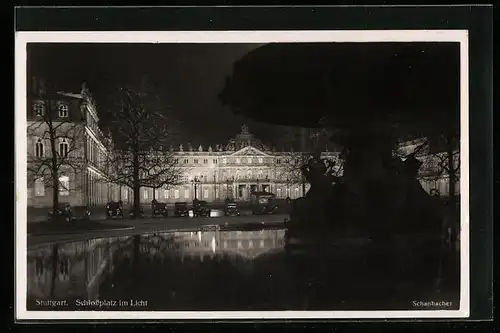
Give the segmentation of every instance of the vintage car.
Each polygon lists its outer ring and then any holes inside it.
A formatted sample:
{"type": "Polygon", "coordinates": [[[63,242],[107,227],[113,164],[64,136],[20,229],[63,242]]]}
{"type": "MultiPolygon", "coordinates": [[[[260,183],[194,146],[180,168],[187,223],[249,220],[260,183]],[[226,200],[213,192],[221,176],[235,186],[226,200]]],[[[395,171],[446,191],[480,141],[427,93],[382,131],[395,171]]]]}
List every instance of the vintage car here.
{"type": "Polygon", "coordinates": [[[250,201],[252,212],[252,214],[256,215],[265,214],[274,214],[278,210],[278,206],[275,199],[275,194],[267,192],[253,192],[250,197],[250,201]]]}
{"type": "Polygon", "coordinates": [[[69,222],[82,221],[86,221],[90,220],[90,216],[91,214],[87,207],[81,206],[75,207],[71,207],[71,205],[67,203],[60,203],[54,213],[53,208],[48,211],[48,220],[52,222],[69,222]]]}
{"type": "Polygon", "coordinates": [[[227,202],[225,205],[225,207],[224,212],[225,216],[240,216],[240,211],[236,203],[237,202],[227,202]]]}
{"type": "Polygon", "coordinates": [[[121,201],[115,202],[117,201],[111,201],[106,204],[106,217],[107,219],[111,219],[116,217],[118,218],[122,218],[124,217],[123,212],[123,204],[121,201]]]}
{"type": "Polygon", "coordinates": [[[160,216],[167,217],[168,215],[168,211],[166,203],[156,202],[153,206],[152,215],[155,216],[160,216]]]}
{"type": "Polygon", "coordinates": [[[180,217],[189,217],[189,211],[188,207],[187,202],[176,202],[174,205],[174,212],[175,216],[180,217]]]}
{"type": "Polygon", "coordinates": [[[210,217],[211,210],[209,207],[207,202],[202,200],[196,200],[194,201],[193,202],[193,214],[195,217],[199,216],[206,217],[210,217]]]}

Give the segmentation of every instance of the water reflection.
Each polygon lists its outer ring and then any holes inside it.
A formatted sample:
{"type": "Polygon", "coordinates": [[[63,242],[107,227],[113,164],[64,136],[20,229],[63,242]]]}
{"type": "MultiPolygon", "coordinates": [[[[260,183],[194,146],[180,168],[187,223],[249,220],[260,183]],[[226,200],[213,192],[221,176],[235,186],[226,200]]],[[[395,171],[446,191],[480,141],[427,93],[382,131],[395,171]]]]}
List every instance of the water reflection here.
{"type": "MultiPolygon", "coordinates": [[[[374,260],[368,253],[373,253],[367,242],[357,241],[330,249],[304,255],[288,242],[284,229],[248,230],[223,230],[217,229],[192,232],[158,233],[51,245],[34,249],[28,253],[28,309],[33,310],[175,310],[229,310],[252,311],[275,310],[331,310],[412,309],[411,301],[430,298],[434,276],[417,273],[419,268],[408,271],[389,269],[393,257],[382,262],[379,257],[374,260]],[[46,300],[66,300],[55,304],[47,304],[46,300]]],[[[453,307],[458,307],[458,295],[456,289],[451,293],[439,295],[439,299],[453,300],[453,307]]]]}

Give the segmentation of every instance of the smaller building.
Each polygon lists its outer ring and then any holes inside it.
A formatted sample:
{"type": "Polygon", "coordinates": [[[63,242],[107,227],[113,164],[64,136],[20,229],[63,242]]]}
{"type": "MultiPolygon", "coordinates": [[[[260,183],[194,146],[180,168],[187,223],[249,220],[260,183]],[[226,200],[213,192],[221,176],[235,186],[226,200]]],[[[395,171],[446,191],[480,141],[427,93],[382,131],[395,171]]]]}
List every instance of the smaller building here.
{"type": "Polygon", "coordinates": [[[68,203],[74,206],[95,206],[104,205],[108,200],[121,198],[126,200],[129,196],[130,190],[122,186],[111,184],[106,181],[106,172],[104,163],[105,157],[112,143],[109,136],[104,135],[99,125],[99,119],[96,108],[96,104],[92,97],[88,88],[84,84],[80,93],[56,92],[46,88],[43,80],[34,78],[32,88],[28,94],[27,124],[28,186],[28,207],[39,208],[51,207],[53,200],[52,186],[54,177],[51,171],[54,164],[52,157],[56,154],[57,172],[59,187],[59,202],[68,203]]]}

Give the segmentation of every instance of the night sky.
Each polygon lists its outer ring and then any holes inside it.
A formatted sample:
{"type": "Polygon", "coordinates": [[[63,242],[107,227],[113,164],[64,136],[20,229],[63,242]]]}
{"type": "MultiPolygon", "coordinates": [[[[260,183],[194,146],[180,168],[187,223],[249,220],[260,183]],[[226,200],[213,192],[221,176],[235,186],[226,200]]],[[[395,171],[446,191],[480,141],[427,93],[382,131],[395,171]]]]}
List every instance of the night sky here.
{"type": "MultiPolygon", "coordinates": [[[[181,124],[179,143],[206,146],[226,143],[245,124],[265,143],[275,143],[278,147],[284,147],[282,141],[299,141],[297,135],[282,127],[253,121],[232,111],[226,106],[232,104],[237,109],[253,110],[253,116],[269,122],[272,115],[279,123],[296,115],[303,118],[291,122],[302,125],[325,111],[339,115],[345,114],[354,119],[354,126],[360,127],[360,119],[371,129],[373,120],[383,116],[409,118],[412,125],[411,111],[418,115],[414,126],[420,126],[420,118],[436,122],[438,118],[447,123],[458,117],[460,93],[458,43],[348,43],[270,44],[256,51],[264,44],[215,44],[211,43],[193,44],[171,43],[141,44],[134,43],[122,44],[53,44],[29,44],[28,49],[28,76],[37,76],[53,83],[58,90],[79,92],[82,82],[86,82],[98,104],[98,109],[104,124],[116,88],[131,83],[138,83],[143,76],[153,83],[165,109],[174,114],[181,124]],[[223,105],[219,96],[237,96],[237,102],[223,105]],[[226,78],[231,76],[229,93],[221,93],[227,91],[226,78]],[[323,82],[327,80],[331,83],[328,93],[323,82]]],[[[231,97],[222,99],[231,101],[231,97]]]]}
{"type": "Polygon", "coordinates": [[[157,85],[161,98],[181,120],[183,136],[180,140],[184,143],[202,144],[206,145],[225,144],[229,138],[238,133],[243,123],[248,124],[251,132],[257,135],[265,142],[272,140],[276,127],[254,122],[244,117],[235,115],[218,101],[217,97],[223,88],[226,76],[231,75],[233,63],[260,44],[101,44],[29,44],[28,49],[28,76],[44,77],[46,81],[51,81],[59,90],[79,92],[82,81],[87,82],[104,118],[104,111],[111,103],[111,92],[125,82],[135,82],[145,75],[157,85]]]}

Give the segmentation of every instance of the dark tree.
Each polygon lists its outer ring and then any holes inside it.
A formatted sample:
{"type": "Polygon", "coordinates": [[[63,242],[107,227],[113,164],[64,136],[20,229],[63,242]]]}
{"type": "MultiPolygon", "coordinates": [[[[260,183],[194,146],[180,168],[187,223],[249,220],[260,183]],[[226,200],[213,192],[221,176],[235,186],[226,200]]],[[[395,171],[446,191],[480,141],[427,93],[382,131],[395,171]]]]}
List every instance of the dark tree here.
{"type": "Polygon", "coordinates": [[[179,184],[183,173],[171,148],[176,122],[167,114],[167,110],[163,109],[162,102],[155,93],[149,82],[143,79],[138,85],[127,85],[118,89],[114,106],[111,110],[111,118],[110,125],[115,142],[115,149],[107,156],[107,170],[109,179],[113,182],[132,188],[134,196],[134,216],[139,216],[140,208],[140,188],[146,187],[155,189],[179,184]]]}

